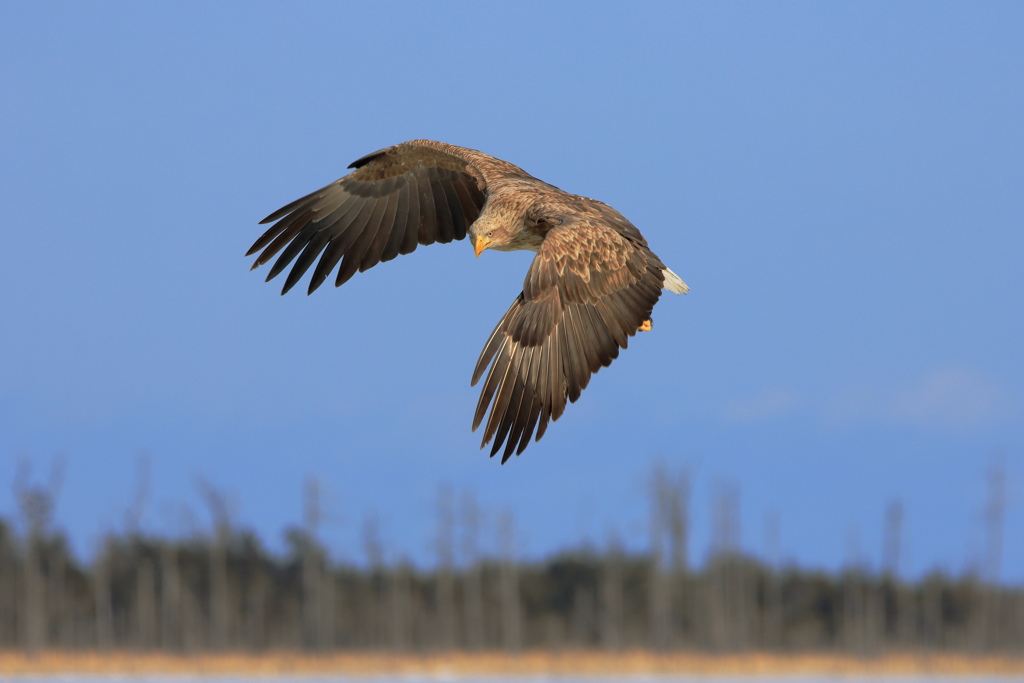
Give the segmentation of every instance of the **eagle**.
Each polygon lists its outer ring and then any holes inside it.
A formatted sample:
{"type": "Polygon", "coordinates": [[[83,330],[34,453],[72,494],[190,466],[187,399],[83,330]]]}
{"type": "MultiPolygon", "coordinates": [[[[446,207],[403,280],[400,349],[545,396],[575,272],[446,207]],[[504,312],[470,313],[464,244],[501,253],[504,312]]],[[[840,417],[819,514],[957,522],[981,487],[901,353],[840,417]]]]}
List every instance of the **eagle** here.
{"type": "Polygon", "coordinates": [[[501,463],[523,452],[534,435],[538,442],[546,430],[585,389],[592,374],[611,363],[636,332],[651,330],[651,313],[663,289],[682,295],[689,287],[653,253],[638,229],[619,212],[600,201],[566,192],[532,176],[515,165],[475,150],[430,140],[413,140],[382,149],[352,162],[350,174],[271,213],[260,224],[274,223],[248,250],[246,257],[259,251],[253,270],[279,254],[265,280],[273,279],[291,265],[281,292],[287,293],[315,263],[307,290],[314,292],[337,267],[334,286],[340,286],[356,274],[427,244],[447,243],[469,237],[477,258],[486,248],[500,251],[527,250],[535,252],[521,292],[488,337],[473,372],[471,387],[487,373],[473,419],[473,432],[485,422],[481,449],[493,440],[491,457],[504,447],[501,463]]]}

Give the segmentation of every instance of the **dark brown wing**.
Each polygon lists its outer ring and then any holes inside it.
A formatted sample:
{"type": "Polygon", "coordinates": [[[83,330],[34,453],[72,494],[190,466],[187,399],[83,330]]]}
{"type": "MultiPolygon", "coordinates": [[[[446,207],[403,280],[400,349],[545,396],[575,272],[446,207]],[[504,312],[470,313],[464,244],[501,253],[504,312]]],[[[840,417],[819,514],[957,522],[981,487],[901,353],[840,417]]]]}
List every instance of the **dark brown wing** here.
{"type": "Polygon", "coordinates": [[[265,279],[271,280],[294,261],[281,292],[286,294],[319,257],[308,287],[311,294],[341,261],[334,284],[339,287],[355,273],[414,250],[417,246],[464,239],[468,227],[476,220],[486,199],[488,183],[501,177],[530,176],[517,167],[474,150],[427,140],[416,140],[387,148],[361,158],[349,166],[357,170],[327,186],[289,204],[268,216],[261,223],[276,221],[250,248],[246,256],[262,250],[252,267],[259,267],[281,252],[265,279]]]}
{"type": "Polygon", "coordinates": [[[492,456],[505,444],[502,462],[524,450],[536,428],[536,440],[542,437],[549,421],[558,420],[565,408],[567,399],[574,402],[588,383],[591,375],[603,366],[607,367],[650,314],[662,291],[664,266],[650,250],[600,218],[590,217],[569,221],[549,231],[528,272],[523,291],[502,318],[485,345],[471,379],[474,386],[490,365],[475,414],[473,430],[480,426],[490,406],[481,448],[493,439],[492,456]]]}

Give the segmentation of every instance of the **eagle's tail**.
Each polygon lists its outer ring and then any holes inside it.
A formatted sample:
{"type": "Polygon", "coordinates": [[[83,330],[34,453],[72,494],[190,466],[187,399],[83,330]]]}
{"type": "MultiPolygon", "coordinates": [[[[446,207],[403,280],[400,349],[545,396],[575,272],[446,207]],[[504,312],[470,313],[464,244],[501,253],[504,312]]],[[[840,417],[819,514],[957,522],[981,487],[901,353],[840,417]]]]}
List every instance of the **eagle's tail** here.
{"type": "Polygon", "coordinates": [[[666,267],[663,269],[664,281],[663,288],[668,290],[677,294],[686,294],[689,290],[689,288],[683,280],[671,270],[666,267]]]}

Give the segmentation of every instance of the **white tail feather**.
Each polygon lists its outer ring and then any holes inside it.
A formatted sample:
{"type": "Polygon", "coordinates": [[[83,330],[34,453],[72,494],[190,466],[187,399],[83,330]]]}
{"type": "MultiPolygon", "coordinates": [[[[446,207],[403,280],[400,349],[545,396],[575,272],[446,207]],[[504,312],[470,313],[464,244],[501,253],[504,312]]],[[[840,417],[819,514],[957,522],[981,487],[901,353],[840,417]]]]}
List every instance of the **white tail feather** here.
{"type": "Polygon", "coordinates": [[[689,290],[689,288],[681,278],[668,268],[666,266],[663,270],[664,280],[663,288],[677,294],[686,294],[689,290]]]}

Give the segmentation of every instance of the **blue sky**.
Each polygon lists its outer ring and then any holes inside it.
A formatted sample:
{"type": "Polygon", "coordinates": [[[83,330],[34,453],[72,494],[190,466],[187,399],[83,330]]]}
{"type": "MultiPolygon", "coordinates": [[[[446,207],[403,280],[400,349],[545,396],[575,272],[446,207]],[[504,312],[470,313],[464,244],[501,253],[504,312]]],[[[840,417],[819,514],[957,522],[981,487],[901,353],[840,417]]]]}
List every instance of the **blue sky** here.
{"type": "Polygon", "coordinates": [[[437,486],[476,492],[491,521],[504,509],[515,513],[521,553],[535,557],[585,538],[600,544],[613,532],[638,549],[647,542],[645,483],[655,462],[692,473],[693,558],[705,556],[714,491],[733,484],[740,494],[742,547],[761,554],[767,518],[779,519],[782,557],[810,566],[838,567],[855,556],[877,567],[885,504],[899,498],[906,508],[905,570],[914,573],[936,566],[958,571],[980,556],[988,470],[1001,458],[1009,475],[1003,579],[1024,578],[1024,476],[1024,21],[1019,3],[710,3],[592,4],[584,14],[573,3],[13,3],[0,3],[0,186],[7,286],[0,290],[0,516],[17,517],[11,489],[19,461],[28,460],[39,483],[57,458],[67,464],[55,519],[86,557],[104,532],[123,530],[140,457],[149,461],[153,482],[141,526],[152,533],[185,534],[209,528],[196,483],[204,480],[226,492],[235,521],[277,544],[282,528],[300,521],[302,481],[317,476],[325,489],[324,539],[337,557],[359,561],[362,520],[375,514],[392,553],[428,562],[437,486]],[[531,255],[487,252],[477,261],[467,243],[428,247],[306,298],[301,286],[285,297],[241,256],[261,231],[256,222],[280,206],[343,175],[348,162],[382,147],[419,136],[447,141],[501,156],[563,189],[603,199],[627,215],[693,291],[658,303],[654,332],[638,337],[527,453],[503,467],[485,456],[469,428],[477,396],[468,379],[485,337],[520,289],[531,255]]]}

